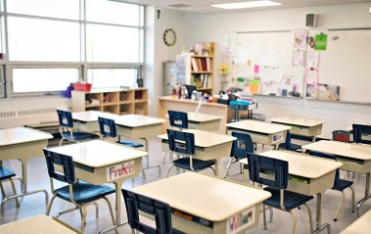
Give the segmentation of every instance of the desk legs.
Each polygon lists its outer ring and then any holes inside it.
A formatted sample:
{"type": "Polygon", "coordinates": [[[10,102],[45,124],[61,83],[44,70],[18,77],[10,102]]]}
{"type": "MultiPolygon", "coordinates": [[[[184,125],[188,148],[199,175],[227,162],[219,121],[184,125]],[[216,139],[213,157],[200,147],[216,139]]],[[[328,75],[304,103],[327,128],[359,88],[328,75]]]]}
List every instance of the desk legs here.
{"type": "Polygon", "coordinates": [[[355,218],[358,218],[359,216],[359,211],[361,204],[365,202],[367,200],[371,198],[371,194],[369,193],[370,183],[370,173],[366,173],[366,178],[365,193],[365,197],[363,198],[357,203],[356,210],[355,218]]]}
{"type": "Polygon", "coordinates": [[[323,199],[323,195],[322,193],[318,193],[317,196],[317,201],[316,218],[316,228],[314,232],[312,232],[316,234],[321,232],[326,229],[328,234],[331,234],[331,226],[327,223],[321,225],[322,215],[322,209],[323,199]]]}
{"type": "Polygon", "coordinates": [[[140,138],[143,139],[145,142],[145,148],[148,154],[148,156],[146,156],[147,160],[146,165],[146,167],[143,167],[142,165],[141,171],[143,171],[144,180],[145,179],[146,179],[145,177],[144,170],[151,169],[157,167],[159,172],[159,176],[161,176],[161,166],[157,164],[149,165],[149,143],[150,139],[148,138],[140,138]]]}

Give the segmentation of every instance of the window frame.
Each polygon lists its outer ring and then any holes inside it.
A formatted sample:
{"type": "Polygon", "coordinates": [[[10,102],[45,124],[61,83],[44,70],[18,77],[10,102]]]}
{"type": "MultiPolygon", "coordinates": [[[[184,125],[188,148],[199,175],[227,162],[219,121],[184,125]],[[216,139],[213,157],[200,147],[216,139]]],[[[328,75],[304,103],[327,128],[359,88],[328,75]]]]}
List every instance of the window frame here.
{"type": "Polygon", "coordinates": [[[145,59],[145,17],[146,7],[143,5],[131,3],[125,3],[139,6],[138,11],[139,22],[138,26],[88,21],[86,19],[86,0],[77,0],[80,8],[80,16],[78,20],[72,19],[54,18],[54,17],[19,14],[7,12],[7,2],[12,0],[0,0],[0,17],[2,20],[2,25],[0,29],[0,36],[3,38],[2,43],[4,58],[0,63],[0,88],[2,88],[2,92],[0,95],[0,99],[5,98],[9,98],[41,96],[59,95],[60,92],[44,92],[22,93],[21,94],[13,92],[13,68],[75,68],[79,69],[79,81],[88,81],[87,70],[91,68],[95,69],[100,68],[104,69],[125,68],[137,69],[142,70],[145,59]],[[79,34],[80,54],[80,62],[65,62],[43,61],[9,61],[9,55],[12,51],[9,51],[8,32],[8,17],[18,17],[45,20],[51,20],[63,22],[72,22],[79,23],[80,35],[79,34]],[[87,60],[86,29],[87,24],[124,27],[131,28],[138,28],[139,37],[138,58],[138,62],[134,63],[112,62],[90,62],[87,60]],[[144,33],[141,35],[141,30],[144,33]]]}

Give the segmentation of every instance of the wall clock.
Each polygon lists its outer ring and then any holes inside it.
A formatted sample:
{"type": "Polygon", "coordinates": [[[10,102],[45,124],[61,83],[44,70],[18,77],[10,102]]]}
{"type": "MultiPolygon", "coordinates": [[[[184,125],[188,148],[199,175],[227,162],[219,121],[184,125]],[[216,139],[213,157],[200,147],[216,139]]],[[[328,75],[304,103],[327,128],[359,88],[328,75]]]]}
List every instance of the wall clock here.
{"type": "Polygon", "coordinates": [[[172,29],[168,29],[164,31],[163,37],[164,43],[168,46],[172,46],[176,44],[177,38],[176,32],[172,29]]]}

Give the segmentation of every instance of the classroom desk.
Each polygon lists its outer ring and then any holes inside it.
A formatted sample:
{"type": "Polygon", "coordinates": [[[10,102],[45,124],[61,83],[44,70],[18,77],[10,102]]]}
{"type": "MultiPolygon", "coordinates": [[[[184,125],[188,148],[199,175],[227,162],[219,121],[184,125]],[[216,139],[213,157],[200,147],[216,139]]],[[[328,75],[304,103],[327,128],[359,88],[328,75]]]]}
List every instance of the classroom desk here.
{"type": "MultiPolygon", "coordinates": [[[[321,225],[322,217],[322,211],[323,197],[326,190],[333,188],[335,177],[336,169],[340,168],[343,164],[335,161],[310,156],[302,154],[285,151],[266,151],[260,155],[281,160],[288,161],[289,165],[289,178],[287,190],[309,196],[317,195],[316,225],[316,229],[313,233],[317,233],[321,230],[326,229],[329,224],[325,224],[321,225]]],[[[249,176],[247,159],[240,160],[240,163],[244,164],[244,178],[249,180],[249,176]]],[[[266,177],[270,177],[268,173],[266,177]]]]}
{"type": "Polygon", "coordinates": [[[366,174],[365,197],[358,202],[356,208],[356,217],[360,216],[359,215],[359,209],[362,203],[371,198],[369,191],[370,184],[371,162],[371,147],[366,147],[358,145],[336,141],[321,141],[309,144],[302,147],[302,149],[307,150],[331,154],[335,156],[339,162],[343,163],[341,169],[353,172],[361,173],[366,174]]]}
{"type": "MultiPolygon", "coordinates": [[[[216,160],[215,166],[215,170],[217,177],[219,174],[220,162],[223,157],[230,157],[230,154],[233,141],[237,139],[237,138],[226,135],[195,129],[186,129],[182,131],[192,133],[193,133],[195,137],[195,151],[194,158],[201,160],[216,160]]],[[[163,134],[158,136],[162,142],[162,151],[171,153],[169,147],[168,143],[168,138],[167,134],[163,134]]]]}
{"type": "Polygon", "coordinates": [[[223,118],[222,116],[211,115],[207,114],[191,112],[188,112],[188,128],[191,129],[198,129],[210,131],[218,131],[220,127],[221,122],[223,118]]]}
{"type": "Polygon", "coordinates": [[[40,131],[34,129],[21,127],[5,129],[0,130],[0,165],[2,160],[20,160],[22,165],[23,191],[27,193],[27,165],[28,161],[32,158],[39,157],[44,157],[42,149],[47,146],[48,140],[54,138],[51,134],[40,131]]]}
{"type": "Polygon", "coordinates": [[[55,218],[52,218],[45,215],[38,215],[32,217],[5,224],[0,225],[0,233],[3,234],[51,234],[49,233],[58,234],[82,234],[84,233],[55,218]]]}
{"type": "Polygon", "coordinates": [[[313,142],[315,142],[316,136],[320,135],[322,130],[323,125],[326,121],[319,119],[315,119],[302,117],[294,116],[280,116],[282,117],[278,117],[270,119],[271,123],[286,125],[291,127],[290,132],[290,133],[298,135],[306,136],[311,137],[313,142]]]}
{"type": "Polygon", "coordinates": [[[253,186],[230,181],[198,173],[188,172],[133,188],[134,192],[168,203],[172,209],[172,226],[176,229],[186,233],[209,234],[223,234],[227,233],[232,234],[241,234],[257,226],[259,222],[262,202],[270,197],[270,193],[253,186]],[[241,216],[247,221],[238,227],[231,228],[230,224],[234,221],[240,224],[241,216]],[[182,213],[193,217],[193,220],[187,219],[175,213],[182,213]]]}
{"type": "Polygon", "coordinates": [[[82,112],[74,112],[72,113],[73,123],[73,127],[76,129],[88,132],[100,132],[99,128],[98,117],[108,118],[114,120],[120,116],[118,115],[107,112],[95,111],[84,111],[82,112]]]}
{"type": "Polygon", "coordinates": [[[371,228],[371,210],[368,211],[368,212],[363,215],[341,232],[340,234],[365,234],[370,232],[371,228]]]}
{"type": "MultiPolygon", "coordinates": [[[[125,115],[118,117],[115,121],[117,129],[117,134],[120,136],[124,136],[136,139],[143,139],[145,142],[145,148],[148,153],[149,154],[149,147],[150,139],[156,136],[161,133],[161,128],[165,120],[160,118],[146,116],[140,115],[134,115],[125,115]]],[[[157,164],[149,165],[149,155],[147,157],[147,166],[141,169],[144,170],[152,168],[157,167],[159,171],[159,175],[161,175],[161,167],[157,164]]],[[[143,175],[145,179],[145,174],[143,174],[143,175]]]]}
{"type": "MultiPolygon", "coordinates": [[[[114,143],[98,140],[91,141],[51,148],[47,148],[46,150],[57,153],[70,156],[72,157],[75,165],[75,177],[93,184],[114,183],[116,191],[116,222],[120,224],[121,198],[122,200],[121,189],[122,185],[126,179],[138,177],[141,165],[142,157],[147,156],[147,152],[129,147],[114,143]],[[123,171],[123,176],[116,172],[123,171]]],[[[63,171],[61,167],[56,166],[56,170],[61,172],[63,171]]]]}
{"type": "Polygon", "coordinates": [[[279,144],[284,143],[286,139],[287,131],[291,129],[291,127],[282,125],[268,123],[259,121],[249,120],[245,120],[239,122],[227,124],[228,134],[231,134],[232,131],[246,133],[250,134],[251,138],[252,138],[253,142],[262,144],[267,145],[273,145],[275,150],[278,148],[279,144]]]}

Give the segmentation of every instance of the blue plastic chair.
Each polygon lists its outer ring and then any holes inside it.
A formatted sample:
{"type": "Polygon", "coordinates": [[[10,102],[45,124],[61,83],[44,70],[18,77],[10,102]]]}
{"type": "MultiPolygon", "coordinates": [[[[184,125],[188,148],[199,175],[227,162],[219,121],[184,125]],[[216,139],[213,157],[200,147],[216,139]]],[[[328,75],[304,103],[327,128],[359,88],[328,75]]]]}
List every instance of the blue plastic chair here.
{"type": "Polygon", "coordinates": [[[307,204],[307,202],[313,199],[313,196],[308,196],[289,191],[286,190],[288,185],[288,171],[289,165],[287,161],[280,160],[258,155],[254,154],[248,154],[249,175],[251,181],[265,185],[269,185],[263,189],[269,192],[273,195],[263,202],[263,207],[264,229],[267,229],[265,213],[265,205],[284,211],[291,213],[294,219],[292,230],[292,234],[296,233],[295,232],[297,220],[296,215],[291,211],[296,208],[302,205],[305,205],[308,211],[311,232],[313,232],[312,217],[310,208],[307,204]],[[266,172],[269,174],[275,174],[268,178],[266,177],[261,177],[260,173],[263,173],[266,172]]]}
{"type": "MultiPolygon", "coordinates": [[[[344,191],[346,188],[350,188],[352,192],[352,211],[354,214],[355,210],[355,191],[353,187],[352,188],[353,183],[352,181],[344,180],[340,178],[340,170],[338,169],[337,168],[336,172],[333,190],[340,191],[342,194],[342,198],[339,205],[335,216],[334,221],[337,221],[344,201],[345,199],[345,195],[344,191]]],[[[332,160],[337,161],[336,157],[333,155],[326,154],[318,152],[313,152],[313,151],[308,153],[312,156],[329,159],[332,160]]]]}
{"type": "Polygon", "coordinates": [[[171,127],[176,127],[180,129],[180,130],[189,128],[188,127],[188,114],[184,112],[174,111],[170,111],[169,109],[168,113],[169,117],[169,122],[171,127]]]}
{"type": "Polygon", "coordinates": [[[64,140],[75,142],[79,143],[80,141],[94,139],[99,138],[99,136],[95,134],[83,132],[75,132],[73,128],[73,122],[72,113],[68,111],[61,110],[57,110],[59,120],[60,128],[61,139],[59,143],[59,146],[61,146],[64,140]],[[65,132],[64,129],[68,129],[65,132]]]}
{"type": "Polygon", "coordinates": [[[107,195],[115,193],[115,189],[104,185],[94,185],[84,181],[75,182],[75,178],[74,163],[72,157],[64,155],[49,151],[45,149],[43,149],[46,161],[48,172],[50,179],[51,189],[53,196],[49,205],[47,209],[46,215],[49,215],[51,209],[54,201],[56,197],[66,201],[70,202],[76,206],[76,209],[79,209],[82,217],[81,222],[81,230],[83,231],[85,226],[85,222],[87,213],[86,205],[100,199],[104,199],[107,203],[110,211],[111,217],[113,224],[115,224],[115,221],[112,206],[110,202],[106,197],[107,195]],[[56,189],[54,189],[53,179],[66,183],[69,185],[56,189]],[[55,171],[55,164],[64,169],[62,173],[55,171]]]}
{"type": "Polygon", "coordinates": [[[128,220],[128,223],[133,232],[135,229],[141,233],[150,234],[180,234],[184,232],[176,230],[172,228],[171,212],[171,208],[168,204],[158,200],[145,196],[138,194],[128,190],[122,189],[122,193],[124,198],[128,220]],[[139,210],[154,217],[156,225],[155,228],[141,222],[139,215],[139,210]]]}
{"type": "MultiPolygon", "coordinates": [[[[106,118],[98,117],[99,126],[100,130],[100,134],[104,137],[108,137],[115,138],[117,137],[116,126],[115,121],[111,119],[106,118]]],[[[136,148],[143,147],[143,145],[142,144],[130,141],[126,141],[121,140],[117,141],[116,142],[116,143],[131,147],[136,148]]]]}
{"type": "Polygon", "coordinates": [[[169,148],[172,153],[180,154],[186,156],[184,157],[173,161],[173,165],[169,167],[167,172],[166,177],[168,177],[170,170],[175,167],[185,170],[198,171],[203,170],[207,168],[211,168],[215,174],[216,172],[212,166],[215,165],[215,160],[211,160],[205,161],[193,158],[193,156],[195,153],[195,138],[193,133],[189,133],[167,129],[169,148]]]}
{"type": "Polygon", "coordinates": [[[234,159],[237,162],[242,159],[246,158],[248,153],[249,154],[254,153],[254,148],[255,148],[251,137],[249,134],[236,132],[232,132],[232,136],[238,138],[233,142],[230,156],[230,160],[227,166],[224,178],[226,178],[230,169],[231,165],[234,159]]]}
{"type": "MultiPolygon", "coordinates": [[[[2,184],[4,182],[7,180],[10,182],[13,190],[14,195],[16,195],[16,190],[14,182],[13,178],[14,180],[16,176],[16,175],[14,172],[4,167],[0,167],[0,185],[2,196],[2,201],[0,202],[1,206],[1,215],[4,215],[5,213],[5,207],[4,209],[5,202],[7,202],[9,198],[13,197],[11,196],[8,197],[5,192],[4,188],[2,184]]],[[[20,205],[20,204],[17,198],[16,200],[15,198],[17,207],[21,206],[20,205]]],[[[18,179],[20,180],[21,179],[17,177],[17,179],[18,179]]]]}
{"type": "Polygon", "coordinates": [[[284,143],[279,144],[278,149],[278,150],[282,150],[295,151],[301,150],[302,145],[292,144],[291,141],[291,135],[290,131],[287,131],[286,139],[284,143]]]}
{"type": "Polygon", "coordinates": [[[367,144],[371,144],[371,140],[365,139],[363,139],[363,136],[366,135],[370,138],[371,138],[371,125],[365,125],[357,124],[353,124],[352,129],[353,127],[353,141],[356,143],[367,144]]]}

